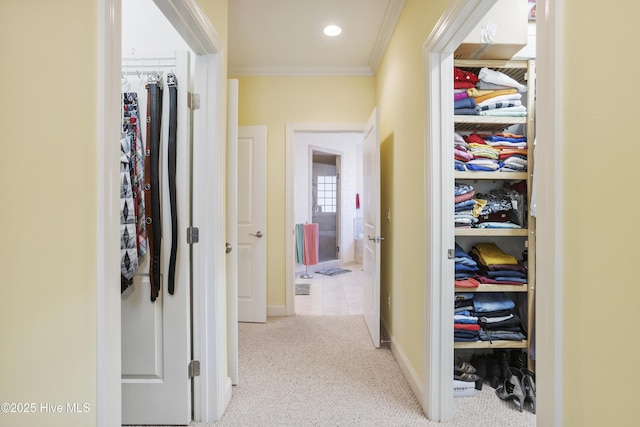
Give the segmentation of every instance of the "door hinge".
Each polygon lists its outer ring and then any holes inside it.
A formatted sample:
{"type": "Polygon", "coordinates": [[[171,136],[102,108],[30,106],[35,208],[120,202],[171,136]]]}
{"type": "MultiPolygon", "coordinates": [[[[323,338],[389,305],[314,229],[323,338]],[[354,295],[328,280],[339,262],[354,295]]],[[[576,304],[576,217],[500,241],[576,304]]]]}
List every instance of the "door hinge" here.
{"type": "Polygon", "coordinates": [[[448,249],[447,251],[447,255],[448,259],[454,259],[455,257],[455,253],[454,249],[448,249]]]}
{"type": "Polygon", "coordinates": [[[198,243],[199,241],[199,229],[196,227],[189,227],[188,226],[186,235],[187,237],[187,244],[191,244],[198,243]]]}
{"type": "Polygon", "coordinates": [[[340,247],[338,246],[336,246],[336,252],[339,253],[340,251],[340,247]]]}
{"type": "Polygon", "coordinates": [[[188,107],[192,110],[198,110],[200,107],[200,95],[196,93],[188,92],[187,99],[187,103],[188,107]]]}
{"type": "Polygon", "coordinates": [[[191,360],[188,365],[188,377],[189,379],[200,376],[200,362],[196,360],[191,360]]]}

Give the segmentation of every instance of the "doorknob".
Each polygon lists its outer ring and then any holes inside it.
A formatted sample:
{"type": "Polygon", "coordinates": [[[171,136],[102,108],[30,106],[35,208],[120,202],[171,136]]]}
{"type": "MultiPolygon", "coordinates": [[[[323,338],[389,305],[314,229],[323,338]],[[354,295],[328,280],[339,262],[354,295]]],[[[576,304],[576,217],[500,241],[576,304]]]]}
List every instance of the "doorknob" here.
{"type": "Polygon", "coordinates": [[[264,237],[263,236],[262,232],[260,231],[259,230],[256,234],[250,233],[248,234],[259,238],[260,238],[264,237]]]}

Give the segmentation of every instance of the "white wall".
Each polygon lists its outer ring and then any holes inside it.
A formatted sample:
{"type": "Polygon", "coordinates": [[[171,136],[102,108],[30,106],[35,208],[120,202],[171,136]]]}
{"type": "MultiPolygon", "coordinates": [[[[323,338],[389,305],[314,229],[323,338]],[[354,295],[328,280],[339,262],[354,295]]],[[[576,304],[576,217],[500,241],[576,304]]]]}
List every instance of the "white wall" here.
{"type": "Polygon", "coordinates": [[[295,223],[311,222],[310,203],[310,150],[319,148],[342,156],[341,185],[342,204],[341,209],[341,221],[342,225],[340,246],[342,261],[346,263],[354,261],[354,241],[355,237],[354,222],[356,215],[362,215],[360,210],[357,214],[355,202],[356,192],[360,193],[362,207],[362,133],[356,133],[303,132],[296,132],[295,137],[295,171],[294,196],[295,204],[294,217],[295,223]]]}
{"type": "Polygon", "coordinates": [[[148,55],[153,53],[166,52],[172,53],[178,50],[190,50],[182,38],[157,7],[153,0],[122,0],[122,58],[135,57],[142,52],[148,55]]]}

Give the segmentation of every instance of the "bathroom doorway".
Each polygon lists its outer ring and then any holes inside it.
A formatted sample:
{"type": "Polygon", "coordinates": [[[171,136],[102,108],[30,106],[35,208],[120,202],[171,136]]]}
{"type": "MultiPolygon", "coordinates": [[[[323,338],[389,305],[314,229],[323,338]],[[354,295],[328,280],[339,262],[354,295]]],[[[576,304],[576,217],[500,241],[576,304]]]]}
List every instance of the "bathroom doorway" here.
{"type": "Polygon", "coordinates": [[[308,266],[296,261],[292,269],[297,277],[307,271],[313,273],[324,270],[341,267],[348,264],[361,264],[362,257],[361,230],[357,227],[361,222],[362,212],[357,202],[362,196],[363,179],[362,174],[362,165],[363,159],[362,148],[363,136],[362,131],[313,130],[297,132],[292,138],[294,142],[293,189],[291,202],[294,212],[294,224],[318,223],[318,263],[308,266]]]}
{"type": "Polygon", "coordinates": [[[340,179],[341,156],[329,152],[311,149],[312,163],[310,184],[311,204],[311,223],[318,223],[319,241],[319,255],[318,259],[319,263],[340,260],[340,208],[341,204],[340,179]]]}

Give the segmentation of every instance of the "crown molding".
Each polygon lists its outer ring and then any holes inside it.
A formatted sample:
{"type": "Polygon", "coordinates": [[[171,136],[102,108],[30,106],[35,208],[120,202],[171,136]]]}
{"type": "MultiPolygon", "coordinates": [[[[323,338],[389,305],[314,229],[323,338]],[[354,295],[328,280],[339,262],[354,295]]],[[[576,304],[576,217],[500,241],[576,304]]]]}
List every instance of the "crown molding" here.
{"type": "Polygon", "coordinates": [[[365,66],[360,67],[356,66],[350,67],[326,67],[304,66],[230,66],[228,69],[228,76],[374,76],[373,72],[369,67],[365,66]]]}
{"type": "Polygon", "coordinates": [[[375,73],[383,57],[400,17],[405,4],[406,0],[390,0],[377,38],[368,63],[371,70],[375,73]]]}

